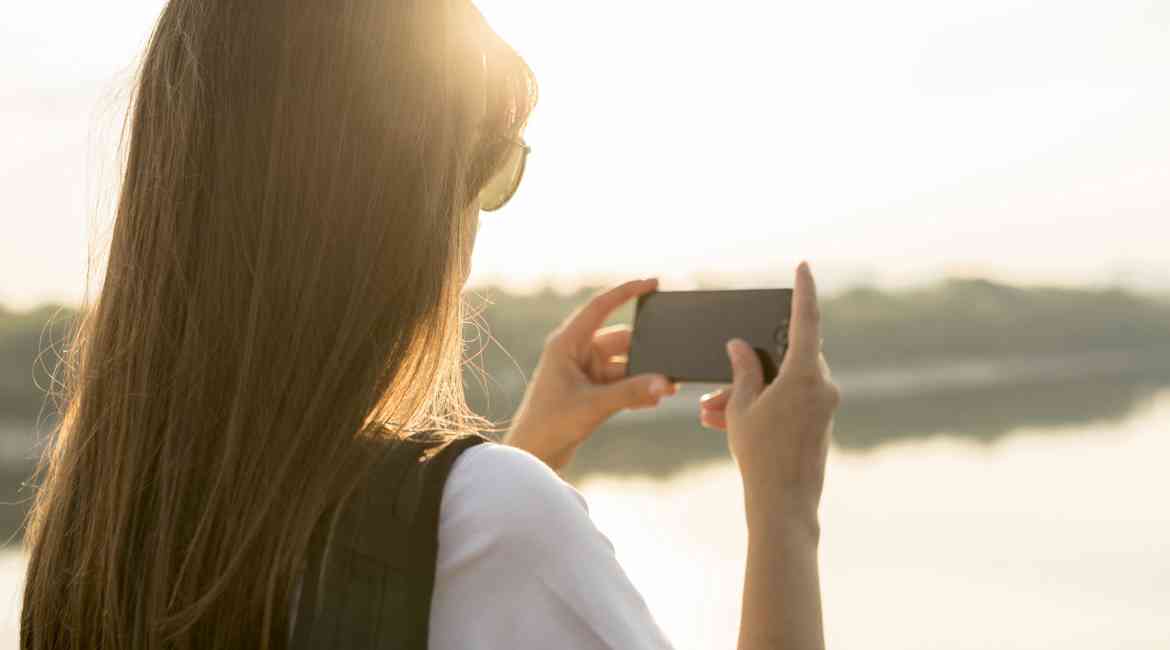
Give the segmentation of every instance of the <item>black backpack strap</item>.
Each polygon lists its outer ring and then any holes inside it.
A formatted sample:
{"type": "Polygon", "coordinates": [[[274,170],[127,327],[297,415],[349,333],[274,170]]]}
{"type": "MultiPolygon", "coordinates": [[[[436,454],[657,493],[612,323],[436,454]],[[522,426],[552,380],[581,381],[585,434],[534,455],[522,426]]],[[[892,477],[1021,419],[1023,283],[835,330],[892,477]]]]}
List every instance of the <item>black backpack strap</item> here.
{"type": "MultiPolygon", "coordinates": [[[[467,436],[456,440],[444,446],[425,468],[426,477],[422,484],[422,491],[412,531],[413,537],[414,560],[421,571],[425,571],[425,576],[420,576],[416,596],[420,619],[424,630],[429,624],[438,551],[438,539],[442,494],[453,465],[463,452],[488,440],[481,436],[467,436]]],[[[426,636],[424,632],[421,648],[425,646],[426,636]]]]}
{"type": "Polygon", "coordinates": [[[470,435],[458,438],[414,437],[398,442],[374,468],[343,509],[330,548],[325,549],[328,517],[318,524],[310,549],[290,649],[297,650],[348,648],[355,650],[426,649],[438,547],[438,530],[443,489],[455,461],[466,450],[489,440],[481,435],[470,435]],[[321,583],[322,563],[327,563],[321,583]]]}

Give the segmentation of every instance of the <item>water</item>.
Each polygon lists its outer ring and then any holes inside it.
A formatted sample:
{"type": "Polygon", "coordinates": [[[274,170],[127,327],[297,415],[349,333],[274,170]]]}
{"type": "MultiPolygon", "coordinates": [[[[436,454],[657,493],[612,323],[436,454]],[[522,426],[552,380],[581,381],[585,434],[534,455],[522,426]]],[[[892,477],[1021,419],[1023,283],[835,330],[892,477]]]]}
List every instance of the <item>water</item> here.
{"type": "MultiPolygon", "coordinates": [[[[886,395],[852,400],[840,416],[841,437],[830,456],[822,513],[821,566],[828,647],[841,650],[994,649],[1139,650],[1170,647],[1170,391],[1165,379],[1105,379],[922,395],[901,402],[886,395]]],[[[577,481],[587,497],[593,515],[668,635],[680,650],[735,647],[746,545],[739,478],[727,459],[722,436],[671,420],[656,422],[639,415],[602,432],[578,460],[577,481]]],[[[0,553],[0,648],[16,648],[23,556],[15,550],[0,553]]]]}
{"type": "MultiPolygon", "coordinates": [[[[822,506],[821,570],[826,631],[829,648],[879,650],[1060,648],[1067,650],[1170,648],[1170,477],[1170,390],[1160,390],[1139,404],[1122,421],[1050,427],[1024,426],[995,444],[947,436],[891,444],[870,452],[833,451],[822,506]]],[[[594,519],[613,541],[620,559],[678,649],[734,648],[739,615],[746,540],[738,474],[728,462],[712,462],[663,480],[594,476],[582,484],[594,519]]]]}
{"type": "Polygon", "coordinates": [[[7,650],[16,650],[19,646],[19,618],[20,604],[23,588],[25,563],[24,554],[17,550],[0,551],[0,648],[7,650]]]}

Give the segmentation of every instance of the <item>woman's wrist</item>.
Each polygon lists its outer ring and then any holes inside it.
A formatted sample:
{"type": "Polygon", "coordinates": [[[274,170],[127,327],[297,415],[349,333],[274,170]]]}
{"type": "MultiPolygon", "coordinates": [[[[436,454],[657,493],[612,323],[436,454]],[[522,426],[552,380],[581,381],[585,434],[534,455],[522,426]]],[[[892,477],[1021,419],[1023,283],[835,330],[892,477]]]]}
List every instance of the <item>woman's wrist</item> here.
{"type": "Polygon", "coordinates": [[[819,500],[807,496],[745,486],[745,513],[750,536],[765,535],[772,539],[779,536],[790,542],[799,541],[807,543],[814,547],[818,545],[820,537],[819,500]]]}

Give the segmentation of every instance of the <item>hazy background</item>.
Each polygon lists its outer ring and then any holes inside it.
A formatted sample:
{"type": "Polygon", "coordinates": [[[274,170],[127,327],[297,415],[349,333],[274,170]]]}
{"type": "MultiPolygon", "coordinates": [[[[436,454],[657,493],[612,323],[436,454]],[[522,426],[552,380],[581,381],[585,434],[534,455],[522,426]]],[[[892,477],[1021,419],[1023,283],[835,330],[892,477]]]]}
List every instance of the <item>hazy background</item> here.
{"type": "MultiPolygon", "coordinates": [[[[830,648],[988,648],[1149,649],[1170,647],[1170,481],[1164,469],[1170,443],[1170,4],[1156,0],[797,2],[482,2],[478,6],[535,69],[543,95],[526,137],[534,149],[526,179],[507,209],[484,217],[474,263],[472,302],[485,308],[479,327],[468,327],[469,398],[479,410],[502,422],[515,408],[546,332],[600,284],[657,275],[666,289],[788,285],[796,261],[811,259],[825,293],[826,349],[847,398],[838,418],[823,508],[822,571],[830,648]]],[[[0,555],[0,648],[14,647],[23,561],[18,528],[31,489],[20,487],[53,424],[44,399],[53,352],[83,292],[87,259],[103,256],[117,172],[114,155],[135,59],[163,2],[0,3],[0,362],[0,535],[12,542],[0,555]]],[[[723,435],[698,427],[696,397],[711,386],[690,386],[655,412],[621,414],[594,436],[569,473],[661,624],[680,648],[732,647],[738,617],[745,542],[739,489],[723,435]]]]}
{"type": "MultiPolygon", "coordinates": [[[[693,3],[601,0],[587,3],[483,1],[479,4],[494,26],[531,62],[543,89],[528,135],[534,151],[527,183],[506,212],[486,218],[476,261],[476,281],[528,286],[657,274],[681,286],[698,274],[729,274],[785,267],[809,257],[832,285],[858,280],[905,284],[955,270],[1022,282],[1115,283],[1156,290],[1170,289],[1170,272],[1163,263],[1170,230],[1164,213],[1170,202],[1170,4],[1154,0],[748,2],[693,3]]],[[[118,132],[119,100],[161,1],[119,0],[115,3],[5,2],[0,34],[0,203],[8,231],[0,242],[0,301],[25,306],[47,299],[77,299],[94,203],[113,175],[99,173],[118,132]]],[[[788,279],[770,272],[751,280],[766,283],[788,279]]]]}

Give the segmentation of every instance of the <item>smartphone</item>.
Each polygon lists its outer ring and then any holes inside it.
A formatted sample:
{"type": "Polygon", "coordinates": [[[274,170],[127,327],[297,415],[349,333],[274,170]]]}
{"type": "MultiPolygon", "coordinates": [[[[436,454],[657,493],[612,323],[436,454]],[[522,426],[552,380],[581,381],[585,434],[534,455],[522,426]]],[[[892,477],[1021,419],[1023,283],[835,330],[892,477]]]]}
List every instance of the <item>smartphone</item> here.
{"type": "Polygon", "coordinates": [[[725,342],[733,338],[743,338],[754,348],[762,363],[766,383],[774,379],[788,347],[788,328],[791,316],[792,289],[756,289],[752,290],[731,290],[655,292],[641,296],[637,302],[627,371],[630,376],[645,373],[660,373],[677,382],[731,383],[732,373],[725,342]]]}

